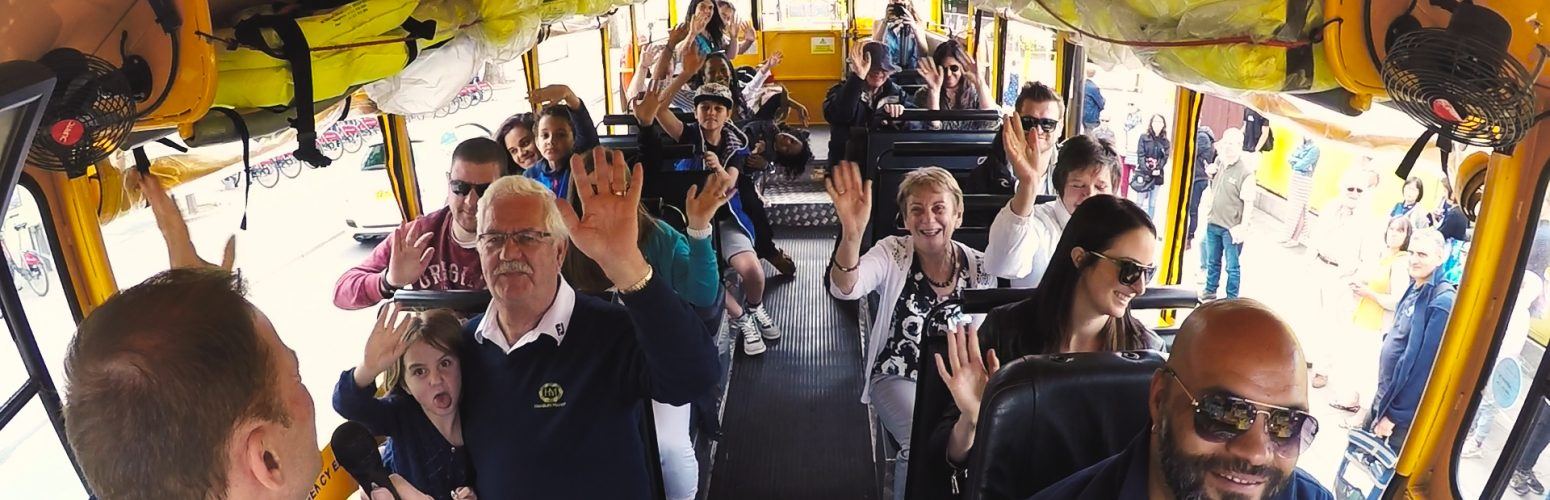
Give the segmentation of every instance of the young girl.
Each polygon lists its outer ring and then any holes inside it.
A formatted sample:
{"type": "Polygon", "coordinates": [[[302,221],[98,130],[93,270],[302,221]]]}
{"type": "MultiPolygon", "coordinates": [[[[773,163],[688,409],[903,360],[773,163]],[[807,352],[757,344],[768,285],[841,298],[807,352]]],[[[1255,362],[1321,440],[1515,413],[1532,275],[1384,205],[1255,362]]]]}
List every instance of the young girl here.
{"type": "Polygon", "coordinates": [[[568,86],[561,85],[550,85],[535,91],[530,97],[535,108],[540,110],[534,122],[535,142],[540,158],[522,174],[547,186],[560,198],[566,197],[569,190],[570,158],[574,153],[591,149],[599,142],[594,123],[585,105],[568,86]]]}
{"type": "Polygon", "coordinates": [[[419,490],[439,499],[472,500],[476,498],[469,485],[473,484],[458,411],[461,389],[460,361],[456,354],[462,339],[462,326],[451,310],[435,309],[416,315],[401,311],[395,303],[383,308],[368,339],[361,364],[342,373],[334,393],[334,408],[343,417],[363,424],[374,434],[390,437],[387,462],[391,470],[401,475],[419,490]],[[387,395],[377,399],[374,379],[385,372],[387,395]]]}
{"type": "Polygon", "coordinates": [[[535,138],[536,119],[532,113],[519,113],[508,118],[502,125],[494,138],[507,150],[512,162],[507,170],[508,174],[519,175],[524,173],[538,162],[540,157],[535,138]]]}

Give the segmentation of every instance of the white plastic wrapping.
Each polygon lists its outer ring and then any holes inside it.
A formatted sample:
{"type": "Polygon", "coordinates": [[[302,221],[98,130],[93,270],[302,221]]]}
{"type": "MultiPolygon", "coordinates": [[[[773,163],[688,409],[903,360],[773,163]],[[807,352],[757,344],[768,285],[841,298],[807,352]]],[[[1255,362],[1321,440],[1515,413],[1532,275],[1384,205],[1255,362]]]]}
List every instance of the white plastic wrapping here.
{"type": "Polygon", "coordinates": [[[456,36],[442,47],[423,54],[399,73],[364,86],[364,90],[383,112],[405,115],[432,112],[453,100],[461,88],[467,84],[483,67],[486,59],[485,46],[467,32],[456,36]]]}

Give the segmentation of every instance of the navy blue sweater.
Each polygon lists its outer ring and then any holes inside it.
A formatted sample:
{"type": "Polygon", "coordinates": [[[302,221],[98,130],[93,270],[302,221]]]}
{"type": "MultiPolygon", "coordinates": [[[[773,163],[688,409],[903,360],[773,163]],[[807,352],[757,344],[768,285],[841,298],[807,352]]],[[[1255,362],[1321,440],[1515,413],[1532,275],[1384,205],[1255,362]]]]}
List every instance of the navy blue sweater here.
{"type": "Polygon", "coordinates": [[[467,451],[454,446],[446,440],[425,415],[418,402],[408,395],[395,392],[381,399],[375,397],[375,384],[362,389],[355,384],[353,368],[343,372],[334,392],[333,407],[341,416],[364,425],[375,435],[389,437],[388,466],[422,492],[439,499],[449,499],[454,489],[472,485],[467,451]]]}
{"type": "Polygon", "coordinates": [[[687,404],[712,390],[717,378],[717,358],[712,338],[697,315],[659,273],[643,290],[622,296],[623,307],[579,293],[561,344],[548,334],[507,354],[492,342],[479,342],[475,335],[484,316],[473,317],[464,329],[471,338],[464,343],[462,408],[464,435],[477,474],[475,491],[483,498],[520,499],[646,499],[651,497],[639,412],[648,397],[673,405],[687,404]]]}

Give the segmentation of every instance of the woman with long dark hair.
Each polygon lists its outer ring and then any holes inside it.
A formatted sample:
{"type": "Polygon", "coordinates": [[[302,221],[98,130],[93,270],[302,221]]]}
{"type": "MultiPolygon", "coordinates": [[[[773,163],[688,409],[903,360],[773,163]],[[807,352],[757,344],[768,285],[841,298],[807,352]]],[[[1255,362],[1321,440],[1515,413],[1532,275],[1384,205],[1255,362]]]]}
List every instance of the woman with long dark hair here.
{"type": "Polygon", "coordinates": [[[1096,195],[1082,202],[1072,215],[1037,289],[1028,299],[992,309],[977,332],[949,334],[949,354],[960,369],[951,374],[943,360],[937,359],[937,368],[955,400],[933,435],[932,445],[945,445],[949,461],[956,464],[966,463],[978,418],[980,397],[989,378],[999,367],[999,359],[1013,360],[1028,355],[1077,352],[1161,349],[1163,340],[1130,314],[1130,301],[1144,291],[1156,268],[1157,232],[1148,216],[1135,203],[1108,195],[1096,195]],[[983,357],[979,354],[981,344],[989,348],[983,357]]]}
{"type": "Polygon", "coordinates": [[[1171,151],[1171,144],[1168,134],[1166,120],[1161,114],[1154,114],[1150,119],[1146,132],[1140,137],[1137,147],[1139,164],[1133,171],[1129,181],[1129,185],[1137,204],[1144,208],[1149,217],[1155,215],[1155,202],[1158,189],[1164,182],[1166,168],[1171,151]]]}
{"type": "MultiPolygon", "coordinates": [[[[926,84],[915,99],[927,109],[938,110],[983,110],[994,109],[993,95],[981,79],[974,59],[967,54],[960,42],[951,39],[938,45],[933,51],[931,60],[922,62],[919,71],[926,84]]],[[[967,121],[948,121],[939,123],[938,128],[956,130],[993,128],[994,123],[967,121]]]]}
{"type": "Polygon", "coordinates": [[[524,112],[512,116],[504,121],[493,138],[501,144],[511,157],[506,173],[510,175],[520,175],[537,163],[540,158],[535,136],[536,120],[533,113],[524,112]]]}

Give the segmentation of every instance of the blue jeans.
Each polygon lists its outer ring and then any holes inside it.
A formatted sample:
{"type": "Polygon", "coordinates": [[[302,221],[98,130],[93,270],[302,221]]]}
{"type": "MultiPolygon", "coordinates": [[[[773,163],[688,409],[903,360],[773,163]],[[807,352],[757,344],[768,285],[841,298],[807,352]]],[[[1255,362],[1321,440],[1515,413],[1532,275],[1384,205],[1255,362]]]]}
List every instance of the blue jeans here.
{"type": "Polygon", "coordinates": [[[1243,244],[1233,243],[1230,231],[1225,227],[1208,223],[1202,255],[1206,276],[1206,280],[1203,291],[1208,295],[1214,295],[1221,279],[1222,261],[1225,259],[1227,277],[1225,291],[1225,298],[1238,298],[1241,275],[1239,260],[1243,244]]]}

